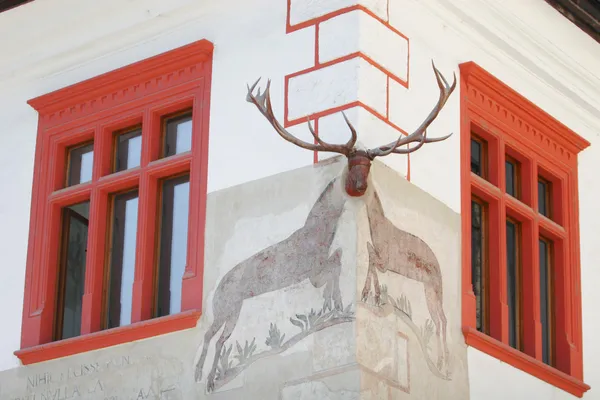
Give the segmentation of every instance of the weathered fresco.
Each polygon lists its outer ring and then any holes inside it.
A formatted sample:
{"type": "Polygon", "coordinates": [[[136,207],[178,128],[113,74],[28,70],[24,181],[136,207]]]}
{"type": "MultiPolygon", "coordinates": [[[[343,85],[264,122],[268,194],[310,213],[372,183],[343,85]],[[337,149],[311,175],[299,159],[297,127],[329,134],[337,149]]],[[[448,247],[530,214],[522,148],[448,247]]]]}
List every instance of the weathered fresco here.
{"type": "MultiPolygon", "coordinates": [[[[322,377],[353,374],[358,369],[354,362],[355,336],[354,332],[356,271],[356,230],[351,198],[343,190],[344,163],[340,157],[317,165],[269,178],[271,183],[261,181],[215,194],[211,203],[215,208],[207,223],[207,229],[214,230],[216,236],[207,235],[207,248],[205,277],[211,284],[205,284],[206,304],[201,329],[207,329],[197,341],[198,348],[194,362],[194,379],[206,395],[261,396],[251,388],[271,387],[278,394],[290,382],[301,386],[316,374],[322,377]],[[266,369],[273,371],[271,377],[255,378],[266,369]]],[[[342,386],[347,390],[359,393],[358,380],[354,377],[342,386]]],[[[292,394],[296,391],[291,389],[284,392],[292,394]]]]}
{"type": "Polygon", "coordinates": [[[208,197],[204,278],[204,311],[197,328],[8,371],[0,375],[0,398],[12,400],[129,399],[392,399],[411,398],[443,399],[468,398],[465,349],[460,331],[459,274],[459,217],[376,160],[373,164],[368,189],[363,197],[350,197],[343,188],[347,167],[344,157],[336,157],[318,164],[212,193],[208,197]]]}
{"type": "Polygon", "coordinates": [[[238,368],[231,368],[227,363],[231,350],[231,346],[227,349],[223,348],[224,343],[229,339],[238,321],[244,300],[270,292],[277,291],[307,280],[316,288],[324,287],[323,292],[324,303],[321,310],[316,313],[313,309],[308,315],[297,315],[297,319],[290,318],[291,323],[301,328],[302,333],[290,338],[285,343],[277,326],[271,323],[266,344],[273,349],[262,354],[263,357],[282,351],[309,334],[338,323],[353,321],[353,316],[348,307],[344,310],[339,284],[341,265],[342,248],[337,248],[330,256],[330,250],[346,200],[345,196],[335,183],[340,179],[336,176],[325,188],[310,211],[303,226],[282,241],[268,247],[238,264],[223,277],[216,290],[212,301],[214,320],[205,335],[201,356],[196,367],[196,380],[200,380],[210,341],[224,326],[220,337],[216,342],[214,359],[207,380],[207,388],[212,391],[215,387],[215,379],[222,381],[229,381],[242,366],[247,366],[262,356],[253,354],[256,349],[254,337],[250,345],[246,342],[244,349],[236,342],[236,348],[240,356],[238,368]]]}
{"type": "Polygon", "coordinates": [[[357,362],[361,365],[362,379],[361,394],[369,393],[374,398],[465,399],[469,397],[468,389],[466,348],[460,327],[460,220],[458,215],[380,163],[374,163],[369,191],[365,195],[363,212],[357,218],[358,243],[357,266],[359,301],[357,311],[357,362]]]}
{"type": "MultiPolygon", "coordinates": [[[[435,328],[435,333],[437,338],[438,360],[437,368],[441,369],[444,361],[448,356],[448,350],[446,336],[447,320],[443,308],[443,285],[441,271],[437,258],[429,246],[419,237],[397,228],[390,220],[386,218],[378,194],[374,191],[367,209],[371,242],[367,242],[368,256],[368,271],[362,295],[362,300],[367,300],[370,293],[372,279],[375,291],[375,304],[381,304],[381,291],[377,272],[390,272],[423,283],[427,307],[435,328]]],[[[410,301],[403,297],[398,307],[410,316],[410,301]]]]}

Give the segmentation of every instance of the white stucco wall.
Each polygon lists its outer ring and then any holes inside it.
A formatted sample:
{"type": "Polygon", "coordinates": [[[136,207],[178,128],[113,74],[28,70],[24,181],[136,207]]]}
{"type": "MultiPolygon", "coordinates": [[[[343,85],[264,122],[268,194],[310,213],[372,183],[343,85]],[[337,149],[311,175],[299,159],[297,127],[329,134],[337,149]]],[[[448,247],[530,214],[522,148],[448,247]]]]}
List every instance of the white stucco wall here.
{"type": "MultiPolygon", "coordinates": [[[[12,353],[19,345],[37,115],[26,100],[202,38],[215,43],[211,108],[208,189],[213,191],[311,163],[313,155],[280,139],[252,106],[245,102],[245,85],[261,76],[273,79],[272,98],[276,114],[283,118],[284,76],[314,66],[315,28],[311,26],[286,34],[286,0],[207,0],[103,0],[39,0],[0,14],[0,152],[0,185],[6,194],[0,198],[0,304],[4,304],[0,342],[0,370],[19,365],[12,353]]],[[[446,78],[463,62],[473,60],[593,144],[580,155],[579,186],[580,194],[584,359],[585,381],[593,387],[583,398],[600,398],[600,344],[596,339],[600,333],[600,292],[595,288],[600,276],[595,248],[600,240],[600,214],[595,210],[599,189],[597,172],[600,155],[600,46],[542,0],[394,0],[360,1],[322,0],[321,6],[306,0],[293,0],[292,24],[356,3],[369,7],[410,39],[410,90],[393,80],[389,87],[389,121],[409,131],[418,125],[438,96],[429,62],[432,57],[446,78]]],[[[411,181],[460,213],[459,101],[455,93],[430,131],[432,137],[452,131],[457,133],[442,145],[427,146],[411,156],[411,181]]],[[[564,392],[469,347],[469,375],[472,398],[573,398],[564,392]]],[[[332,38],[339,37],[345,49],[362,49],[385,62],[395,63],[369,34],[380,28],[357,14],[321,27],[322,42],[330,45],[319,49],[322,61],[338,56],[332,38]]],[[[356,73],[360,81],[349,82],[331,98],[319,98],[317,106],[339,103],[342,96],[357,96],[379,111],[380,73],[367,65],[356,73]]],[[[361,141],[369,146],[394,139],[395,131],[358,106],[346,112],[357,124],[361,141]]],[[[340,114],[320,119],[320,131],[326,139],[347,137],[340,114]]],[[[383,161],[405,174],[406,158],[400,155],[383,161]]],[[[303,138],[310,137],[304,125],[289,129],[303,138]]],[[[298,114],[315,99],[309,96],[299,100],[298,114]]],[[[327,72],[321,79],[332,81],[338,72],[327,72]]],[[[393,40],[379,41],[382,47],[393,45],[393,40]]]]}

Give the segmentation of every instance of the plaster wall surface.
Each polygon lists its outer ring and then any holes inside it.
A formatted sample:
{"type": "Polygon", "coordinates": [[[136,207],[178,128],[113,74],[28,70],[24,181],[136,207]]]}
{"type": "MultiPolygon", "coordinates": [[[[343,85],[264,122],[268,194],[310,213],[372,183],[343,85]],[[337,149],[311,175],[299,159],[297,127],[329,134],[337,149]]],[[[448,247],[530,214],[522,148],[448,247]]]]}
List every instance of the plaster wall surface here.
{"type": "MultiPolygon", "coordinates": [[[[408,395],[412,398],[468,398],[466,347],[461,338],[457,270],[460,246],[459,215],[402,178],[398,173],[376,162],[368,198],[373,198],[376,189],[385,204],[386,215],[401,227],[424,237],[438,257],[444,278],[448,283],[443,300],[449,351],[446,356],[430,319],[436,317],[423,304],[423,287],[416,282],[412,286],[390,272],[380,276],[383,285],[389,285],[381,305],[361,296],[369,261],[365,252],[370,230],[375,229],[366,218],[368,205],[363,199],[349,198],[343,189],[344,159],[338,158],[210,193],[208,200],[206,260],[204,313],[196,328],[145,340],[4,371],[0,375],[0,396],[4,399],[172,399],[212,398],[223,399],[360,399],[393,398],[408,395]],[[430,217],[424,219],[421,211],[426,208],[431,211],[430,217]],[[323,242],[323,237],[332,237],[330,242],[323,242]],[[410,196],[399,197],[400,191],[410,196]]],[[[397,266],[391,259],[390,271],[397,266]]],[[[389,236],[390,244],[399,238],[389,236]]]]}
{"type": "MultiPolygon", "coordinates": [[[[313,154],[284,142],[245,100],[245,86],[260,76],[272,78],[272,98],[276,114],[284,118],[284,77],[315,66],[317,27],[311,24],[286,33],[286,21],[297,24],[358,4],[409,38],[407,84],[388,79],[386,92],[370,82],[379,82],[380,71],[355,75],[358,81],[348,82],[349,94],[343,91],[315,106],[315,98],[306,94],[298,104],[297,116],[359,99],[382,116],[353,103],[346,111],[365,145],[374,146],[395,139],[398,127],[409,132],[421,122],[439,95],[430,66],[431,58],[446,77],[457,71],[459,63],[473,60],[593,144],[579,156],[579,185],[583,320],[584,380],[593,387],[583,398],[600,398],[600,344],[595,339],[600,332],[599,295],[596,285],[600,278],[596,245],[600,239],[600,219],[595,202],[599,189],[597,167],[600,154],[597,128],[600,124],[600,46],[543,1],[443,0],[291,1],[289,14],[286,1],[210,1],[108,0],[101,3],[91,0],[38,0],[0,14],[0,37],[11,39],[0,41],[0,185],[10,194],[0,198],[0,304],[4,304],[0,348],[0,369],[8,370],[19,365],[12,353],[19,345],[37,115],[26,100],[200,39],[208,39],[215,44],[211,106],[208,187],[209,193],[313,163],[313,154]]],[[[453,210],[460,213],[459,91],[455,92],[430,130],[430,136],[439,136],[452,131],[456,134],[442,144],[427,146],[410,156],[410,167],[405,156],[391,156],[381,160],[453,210]]],[[[542,398],[569,399],[573,396],[480,352],[468,348],[470,398],[542,398]],[[507,380],[521,383],[507,386],[507,380]]],[[[362,16],[331,21],[323,41],[347,29],[340,48],[323,47],[324,57],[342,56],[335,51],[361,49],[376,58],[396,50],[395,40],[374,42],[371,35],[388,36],[388,32],[377,33],[362,16]]],[[[319,131],[326,140],[347,140],[348,132],[339,113],[319,117],[319,131]]],[[[97,359],[104,363],[133,350],[150,355],[151,340],[106,351],[97,359]]],[[[156,340],[179,343],[181,336],[196,340],[195,332],[170,335],[156,340]]],[[[30,368],[7,371],[0,385],[18,375],[24,379],[30,368]]],[[[61,361],[67,369],[86,360],[87,354],[61,361]]],[[[311,136],[303,125],[288,129],[308,141],[311,136]]],[[[189,368],[190,363],[166,361],[167,368],[189,368]]],[[[285,392],[292,396],[306,388],[290,388],[285,392]]],[[[206,266],[207,276],[218,272],[206,266]]],[[[396,58],[375,61],[397,63],[396,58]]],[[[324,390],[323,385],[315,384],[314,391],[324,390]]],[[[291,101],[298,91],[287,94],[291,101]]],[[[325,87],[335,81],[331,76],[325,87]]],[[[150,382],[140,382],[140,389],[150,382]]]]}

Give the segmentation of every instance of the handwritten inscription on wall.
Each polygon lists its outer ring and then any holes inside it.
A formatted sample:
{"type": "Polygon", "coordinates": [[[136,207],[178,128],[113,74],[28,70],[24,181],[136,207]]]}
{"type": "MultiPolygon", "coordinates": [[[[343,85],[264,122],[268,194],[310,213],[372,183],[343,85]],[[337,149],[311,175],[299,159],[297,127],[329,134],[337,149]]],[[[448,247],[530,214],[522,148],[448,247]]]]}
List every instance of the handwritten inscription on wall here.
{"type": "Polygon", "coordinates": [[[146,356],[134,361],[130,356],[113,357],[106,361],[100,361],[83,364],[57,371],[46,371],[27,376],[25,394],[10,397],[10,400],[65,400],[76,399],[131,400],[156,399],[172,400],[180,399],[180,391],[177,382],[167,382],[162,379],[160,385],[154,383],[149,380],[146,385],[141,384],[151,374],[145,374],[144,369],[150,368],[159,361],[150,356],[146,356]],[[141,376],[141,379],[121,379],[127,369],[141,376]],[[137,386],[131,386],[135,381],[139,382],[137,386]]]}
{"type": "Polygon", "coordinates": [[[28,376],[27,381],[27,389],[33,389],[45,385],[50,385],[54,383],[63,383],[68,382],[80,377],[102,372],[117,368],[121,368],[125,366],[131,365],[131,360],[129,356],[124,356],[111,359],[105,362],[97,362],[79,365],[75,368],[69,368],[65,371],[60,371],[59,373],[47,372],[28,376]]]}

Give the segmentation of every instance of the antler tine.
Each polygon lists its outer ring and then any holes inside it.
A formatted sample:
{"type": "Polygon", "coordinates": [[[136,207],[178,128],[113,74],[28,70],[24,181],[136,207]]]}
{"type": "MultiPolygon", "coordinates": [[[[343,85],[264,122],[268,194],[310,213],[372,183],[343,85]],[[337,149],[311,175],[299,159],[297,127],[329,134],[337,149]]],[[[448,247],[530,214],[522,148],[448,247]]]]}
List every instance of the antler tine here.
{"type": "Polygon", "coordinates": [[[314,129],[310,121],[310,117],[307,117],[307,122],[309,130],[317,143],[323,146],[333,146],[333,145],[326,142],[320,138],[314,129]]]}
{"type": "MultiPolygon", "coordinates": [[[[247,85],[248,89],[246,100],[256,106],[261,113],[270,123],[279,135],[284,139],[298,146],[306,149],[315,151],[332,152],[348,155],[352,149],[355,138],[352,142],[352,146],[348,146],[348,143],[343,145],[331,144],[324,141],[319,138],[308,120],[309,130],[317,142],[316,144],[307,142],[296,137],[286,130],[276,119],[273,112],[270,96],[270,80],[267,81],[267,85],[264,92],[261,95],[259,87],[256,97],[253,92],[260,80],[260,78],[251,86],[247,85]]],[[[354,131],[353,138],[357,135],[354,131]]]]}
{"type": "Polygon", "coordinates": [[[270,80],[267,81],[267,85],[264,92],[261,95],[260,88],[258,89],[256,97],[253,93],[254,90],[261,78],[259,78],[252,86],[248,86],[247,101],[254,104],[263,115],[271,124],[278,134],[284,139],[300,147],[310,150],[316,150],[319,148],[316,144],[309,143],[297,138],[291,134],[278,122],[273,113],[272,106],[270,99],[270,80]]]}
{"type": "MultiPolygon", "coordinates": [[[[353,148],[357,140],[357,133],[355,129],[348,119],[342,110],[342,114],[348,126],[351,131],[351,137],[345,145],[349,149],[353,148]]],[[[307,123],[310,131],[312,135],[318,144],[325,146],[336,146],[322,140],[314,130],[312,126],[310,121],[310,117],[307,117],[307,123]]]]}
{"type": "MultiPolygon", "coordinates": [[[[259,81],[263,78],[259,77],[254,83],[251,87],[248,84],[247,86],[248,90],[246,98],[247,101],[253,103],[252,97],[253,98],[252,94],[259,81]]],[[[260,96],[260,88],[259,91],[258,96],[260,96]]]]}
{"type": "Polygon", "coordinates": [[[436,67],[432,59],[432,65],[438,86],[440,90],[439,100],[427,117],[413,133],[407,136],[401,136],[395,141],[383,146],[373,149],[368,150],[368,154],[372,158],[380,156],[385,156],[391,153],[402,154],[407,154],[419,149],[426,143],[438,142],[446,139],[453,134],[442,137],[429,139],[426,136],[426,131],[429,126],[435,119],[447,101],[449,97],[456,87],[456,73],[453,74],[453,83],[449,86],[446,79],[436,67]],[[406,149],[398,149],[399,146],[417,142],[416,146],[406,149]]]}
{"type": "Polygon", "coordinates": [[[353,148],[357,140],[357,134],[356,130],[351,123],[343,111],[342,112],[343,117],[351,132],[351,137],[346,144],[346,146],[347,146],[351,149],[353,148]]]}
{"type": "MultiPolygon", "coordinates": [[[[432,138],[425,138],[425,140],[419,141],[419,142],[416,146],[405,149],[401,149],[397,148],[392,151],[393,153],[398,154],[407,154],[415,151],[422,147],[425,143],[430,143],[442,141],[448,139],[453,133],[448,134],[442,137],[432,138]]],[[[425,137],[427,133],[424,133],[423,137],[425,137]]]]}

